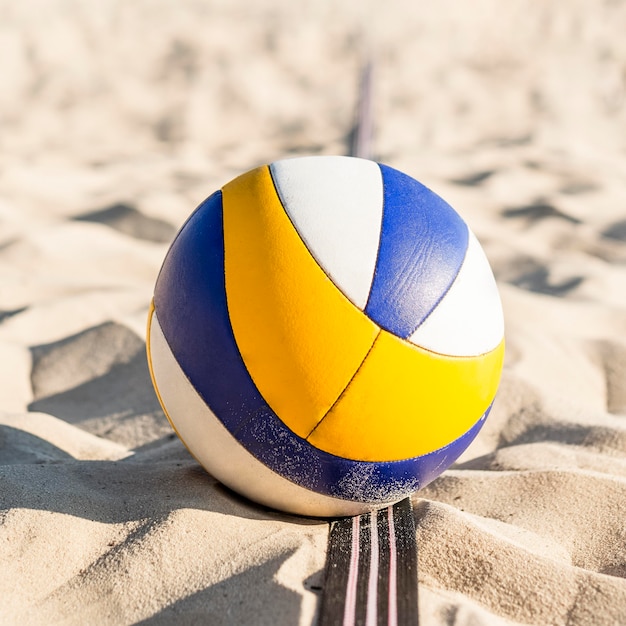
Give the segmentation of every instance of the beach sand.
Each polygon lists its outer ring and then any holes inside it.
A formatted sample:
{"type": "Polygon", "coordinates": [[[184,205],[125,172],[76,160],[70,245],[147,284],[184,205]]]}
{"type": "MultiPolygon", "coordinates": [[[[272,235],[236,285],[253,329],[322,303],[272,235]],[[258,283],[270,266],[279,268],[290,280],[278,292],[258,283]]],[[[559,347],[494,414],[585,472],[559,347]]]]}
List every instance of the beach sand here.
{"type": "Polygon", "coordinates": [[[197,204],[237,174],[274,159],[305,154],[345,154],[349,144],[362,62],[373,58],[374,157],[421,180],[450,202],[466,219],[486,249],[500,287],[506,319],[507,354],[500,392],[485,428],[460,461],[413,498],[419,550],[420,615],[423,625],[617,625],[626,623],[626,9],[624,1],[572,0],[544,3],[448,0],[429,4],[411,2],[156,0],[77,2],[69,0],[0,1],[0,572],[1,624],[315,624],[323,579],[328,523],[265,510],[226,490],[196,464],[170,429],[152,389],[145,357],[145,323],[155,278],[171,238],[197,204]]]}

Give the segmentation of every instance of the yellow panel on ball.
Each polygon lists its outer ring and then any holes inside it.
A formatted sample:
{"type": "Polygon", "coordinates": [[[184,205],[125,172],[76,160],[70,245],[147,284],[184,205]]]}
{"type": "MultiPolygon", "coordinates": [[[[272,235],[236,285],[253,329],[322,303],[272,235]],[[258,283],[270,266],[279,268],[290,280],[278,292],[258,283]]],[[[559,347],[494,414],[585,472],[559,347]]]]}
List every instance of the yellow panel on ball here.
{"type": "Polygon", "coordinates": [[[267,166],[263,166],[239,177],[223,188],[225,263],[225,275],[228,310],[237,345],[250,375],[263,397],[281,420],[298,435],[305,438],[323,417],[341,394],[370,349],[378,332],[378,327],[343,295],[314,260],[283,209],[267,166]]]}
{"type": "Polygon", "coordinates": [[[321,449],[341,457],[365,461],[390,461],[411,458],[442,448],[465,434],[480,418],[492,402],[498,387],[504,354],[504,341],[493,351],[477,357],[449,357],[426,351],[382,330],[373,347],[355,377],[337,402],[308,438],[311,443],[321,449]]]}

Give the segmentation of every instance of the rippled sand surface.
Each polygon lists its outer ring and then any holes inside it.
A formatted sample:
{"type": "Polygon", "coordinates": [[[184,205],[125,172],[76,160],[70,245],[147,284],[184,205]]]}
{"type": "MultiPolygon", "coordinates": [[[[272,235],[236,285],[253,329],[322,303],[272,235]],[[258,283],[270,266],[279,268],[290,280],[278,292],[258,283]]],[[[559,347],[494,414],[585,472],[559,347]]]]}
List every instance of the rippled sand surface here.
{"type": "Polygon", "coordinates": [[[0,612],[2,624],[314,624],[322,581],[328,524],[264,510],[230,493],[199,467],[172,433],[153,393],[145,360],[144,330],[154,281],[169,242],[194,206],[232,177],[259,164],[298,154],[344,154],[350,145],[362,62],[373,59],[374,157],[422,180],[457,208],[481,240],[499,281],[507,325],[507,357],[497,404],[480,436],[458,463],[414,498],[419,556],[420,610],[424,625],[614,625],[626,623],[626,40],[626,3],[613,1],[497,2],[384,3],[191,0],[81,3],[68,0],[0,1],[0,505],[0,612]]]}

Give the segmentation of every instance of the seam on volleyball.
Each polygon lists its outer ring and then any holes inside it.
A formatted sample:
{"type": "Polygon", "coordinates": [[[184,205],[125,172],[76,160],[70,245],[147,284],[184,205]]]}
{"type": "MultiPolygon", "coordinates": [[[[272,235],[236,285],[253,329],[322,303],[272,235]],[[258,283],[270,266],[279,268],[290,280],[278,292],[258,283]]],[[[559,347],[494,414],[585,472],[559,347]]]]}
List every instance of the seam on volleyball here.
{"type": "Polygon", "coordinates": [[[411,342],[407,338],[395,337],[405,342],[408,346],[436,356],[448,359],[461,360],[471,360],[486,356],[498,350],[505,341],[504,336],[495,347],[482,353],[471,355],[453,355],[439,352],[411,342]]]}
{"type": "MultiPolygon", "coordinates": [[[[220,198],[220,213],[222,248],[222,262],[224,269],[222,285],[231,340],[239,356],[241,362],[252,384],[263,398],[242,354],[235,335],[230,314],[228,292],[226,288],[226,247],[224,217],[225,210],[223,193],[221,189],[212,194],[200,204],[188,218],[174,240],[181,234],[183,229],[200,208],[213,196],[219,194],[220,198]]],[[[200,391],[196,389],[182,365],[178,364],[182,373],[190,387],[201,399],[208,409],[238,442],[237,434],[255,417],[256,413],[247,416],[237,424],[237,428],[232,431],[228,429],[220,417],[213,409],[210,402],[200,391]]],[[[163,403],[161,403],[165,414],[173,429],[193,457],[202,465],[193,454],[184,440],[180,435],[173,422],[170,418],[163,403]]],[[[170,352],[174,353],[166,334],[159,321],[159,327],[170,352]]],[[[263,462],[254,455],[259,462],[263,462]]],[[[156,306],[153,311],[156,315],[156,306]]],[[[150,371],[152,376],[151,362],[150,371]]],[[[267,405],[272,411],[274,410],[267,405]]]]}
{"type": "Polygon", "coordinates": [[[368,305],[372,294],[372,291],[378,269],[378,264],[382,242],[384,217],[385,213],[385,179],[381,168],[381,164],[377,163],[379,173],[381,178],[382,194],[382,202],[381,219],[379,231],[379,238],[376,253],[376,259],[368,294],[365,306],[363,311],[367,310],[368,305]]]}
{"type": "Polygon", "coordinates": [[[306,442],[310,438],[325,419],[331,412],[345,394],[357,376],[373,349],[382,331],[383,330],[379,328],[375,337],[372,343],[364,357],[352,376],[346,385],[335,400],[309,433],[305,438],[306,442]]]}
{"type": "Polygon", "coordinates": [[[470,230],[466,223],[465,225],[468,237],[467,240],[467,244],[463,260],[458,269],[456,274],[453,279],[442,294],[438,298],[431,308],[426,314],[408,334],[404,339],[408,339],[430,316],[444,299],[456,281],[465,263],[469,249],[470,239],[470,230]]]}
{"type": "MultiPolygon", "coordinates": [[[[254,387],[267,406],[277,417],[281,422],[283,421],[278,414],[266,401],[250,371],[239,345],[236,336],[231,317],[231,312],[229,304],[229,295],[226,286],[226,237],[224,215],[224,200],[222,197],[221,210],[222,240],[223,263],[224,273],[222,282],[227,319],[228,323],[230,338],[248,377],[251,383],[254,387]]],[[[257,416],[258,408],[255,411],[242,419],[233,430],[227,429],[238,443],[240,443],[237,436],[241,430],[247,426],[257,416]]],[[[220,423],[226,427],[221,418],[213,411],[205,398],[199,394],[207,406],[214,414],[220,423]]],[[[252,456],[258,461],[263,462],[253,454],[252,456]]],[[[259,169],[266,167],[270,170],[269,166],[265,165],[258,168],[259,169]]]]}
{"type": "MultiPolygon", "coordinates": [[[[152,359],[151,338],[153,320],[156,315],[156,310],[152,301],[148,319],[148,329],[146,341],[146,349],[149,372],[157,398],[160,404],[164,414],[174,432],[183,444],[189,453],[198,464],[202,466],[200,461],[191,450],[175,425],[164,402],[154,371],[152,359]]],[[[207,405],[207,408],[213,412],[199,392],[196,391],[187,375],[179,365],[180,369],[190,386],[207,405]]],[[[168,349],[172,352],[171,347],[157,317],[157,323],[168,349]]]]}

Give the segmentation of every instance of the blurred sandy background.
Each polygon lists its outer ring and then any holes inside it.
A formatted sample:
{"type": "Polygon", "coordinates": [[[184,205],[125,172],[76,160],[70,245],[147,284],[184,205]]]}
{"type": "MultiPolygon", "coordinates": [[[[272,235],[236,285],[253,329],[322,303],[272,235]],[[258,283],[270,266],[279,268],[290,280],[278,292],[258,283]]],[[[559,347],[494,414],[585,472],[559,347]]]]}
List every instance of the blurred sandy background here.
{"type": "Polygon", "coordinates": [[[375,158],[415,176],[448,200],[468,221],[484,245],[500,284],[507,325],[507,361],[497,404],[485,428],[462,461],[414,498],[420,557],[420,611],[426,625],[626,624],[626,1],[563,0],[546,3],[444,0],[439,3],[334,1],[116,0],[0,0],[0,620],[4,624],[315,624],[328,524],[270,512],[236,497],[199,469],[172,433],[152,392],[144,356],[144,326],[154,280],[170,240],[191,210],[210,193],[244,170],[289,155],[346,153],[354,120],[361,64],[369,55],[374,61],[375,158]]]}

